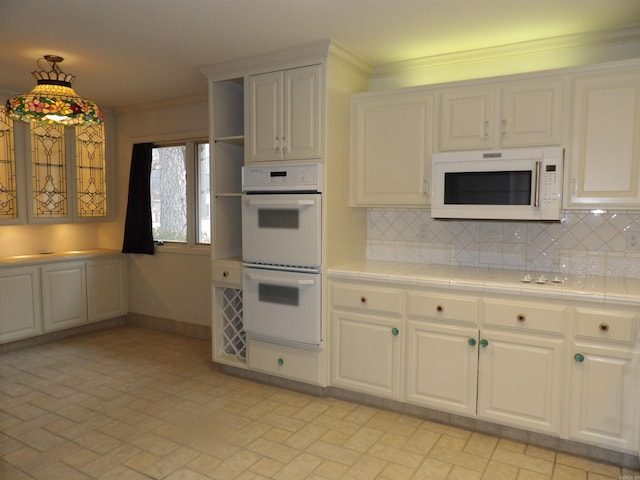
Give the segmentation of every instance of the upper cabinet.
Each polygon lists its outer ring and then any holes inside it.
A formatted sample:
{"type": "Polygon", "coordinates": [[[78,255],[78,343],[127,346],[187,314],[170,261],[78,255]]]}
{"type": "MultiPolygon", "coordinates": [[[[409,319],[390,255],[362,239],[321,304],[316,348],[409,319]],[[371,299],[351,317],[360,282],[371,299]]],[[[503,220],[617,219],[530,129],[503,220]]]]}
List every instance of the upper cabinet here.
{"type": "Polygon", "coordinates": [[[487,149],[556,144],[561,143],[563,79],[558,77],[511,81],[495,85],[464,86],[441,91],[440,130],[440,150],[487,149]]]}
{"type": "Polygon", "coordinates": [[[423,91],[411,91],[409,92],[375,93],[359,94],[352,97],[351,114],[351,204],[355,206],[376,206],[395,205],[427,206],[428,202],[432,140],[434,100],[433,94],[423,91]]]}
{"type": "Polygon", "coordinates": [[[570,159],[566,199],[567,207],[604,206],[620,206],[626,208],[640,208],[640,71],[636,68],[613,68],[603,71],[577,75],[573,83],[573,105],[570,159]]]}
{"type": "Polygon", "coordinates": [[[322,133],[323,129],[322,112],[322,65],[312,65],[303,67],[248,76],[248,82],[247,121],[248,146],[245,159],[247,163],[267,161],[321,159],[323,152],[322,133]]]}

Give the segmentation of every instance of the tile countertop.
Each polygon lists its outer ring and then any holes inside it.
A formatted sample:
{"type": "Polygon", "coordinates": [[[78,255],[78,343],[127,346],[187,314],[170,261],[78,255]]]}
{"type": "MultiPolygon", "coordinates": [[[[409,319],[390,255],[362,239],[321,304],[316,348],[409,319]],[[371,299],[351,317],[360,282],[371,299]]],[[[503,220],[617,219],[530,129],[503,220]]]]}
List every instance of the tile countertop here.
{"type": "Polygon", "coordinates": [[[328,278],[361,281],[367,281],[400,285],[446,289],[453,289],[457,292],[518,295],[543,298],[640,307],[640,279],[544,273],[529,273],[531,282],[523,282],[526,272],[441,265],[433,265],[387,261],[361,261],[328,269],[328,278]],[[547,282],[543,284],[537,282],[541,275],[547,278],[547,282]],[[557,278],[562,282],[553,282],[557,278]]]}
{"type": "Polygon", "coordinates": [[[60,252],[44,252],[35,254],[0,257],[0,267],[5,266],[24,266],[62,260],[82,260],[99,256],[112,255],[120,254],[120,250],[102,249],[93,249],[89,250],[83,250],[60,252]]]}

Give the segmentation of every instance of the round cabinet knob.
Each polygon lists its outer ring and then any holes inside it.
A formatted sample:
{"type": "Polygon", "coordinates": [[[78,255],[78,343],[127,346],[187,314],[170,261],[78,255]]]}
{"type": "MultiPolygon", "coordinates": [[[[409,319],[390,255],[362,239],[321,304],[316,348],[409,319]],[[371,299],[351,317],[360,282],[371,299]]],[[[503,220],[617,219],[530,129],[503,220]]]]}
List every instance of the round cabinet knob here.
{"type": "Polygon", "coordinates": [[[480,346],[484,348],[486,348],[487,347],[489,343],[488,340],[484,339],[481,339],[480,342],[480,346]]]}
{"type": "Polygon", "coordinates": [[[444,311],[444,307],[441,305],[437,305],[436,309],[438,313],[439,312],[443,312],[444,311]]]}
{"type": "Polygon", "coordinates": [[[584,361],[584,355],[580,354],[581,353],[576,353],[574,356],[574,358],[576,361],[580,363],[584,361]]]}
{"type": "Polygon", "coordinates": [[[468,344],[471,346],[475,346],[477,342],[475,338],[469,338],[468,340],[468,344]]]}
{"type": "Polygon", "coordinates": [[[367,303],[367,298],[366,296],[362,296],[360,300],[363,304],[367,303]]]}
{"type": "Polygon", "coordinates": [[[399,329],[394,327],[391,331],[394,336],[397,336],[399,333],[399,329]]]}
{"type": "Polygon", "coordinates": [[[281,358],[278,358],[277,363],[279,366],[283,366],[284,362],[285,361],[281,358]]]}
{"type": "Polygon", "coordinates": [[[601,323],[599,326],[599,329],[604,332],[610,331],[609,330],[609,324],[605,323],[601,323]]]}
{"type": "Polygon", "coordinates": [[[228,271],[224,271],[223,273],[223,277],[227,278],[229,276],[229,272],[228,271]]]}
{"type": "Polygon", "coordinates": [[[516,317],[519,322],[524,322],[526,319],[526,315],[524,314],[517,314],[517,317],[516,317]]]}

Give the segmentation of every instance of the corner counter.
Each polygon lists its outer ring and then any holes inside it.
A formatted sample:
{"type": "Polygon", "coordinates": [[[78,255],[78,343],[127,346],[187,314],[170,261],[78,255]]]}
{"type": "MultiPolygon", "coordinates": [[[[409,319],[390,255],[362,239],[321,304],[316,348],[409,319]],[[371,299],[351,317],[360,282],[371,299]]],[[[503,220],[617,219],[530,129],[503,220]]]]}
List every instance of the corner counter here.
{"type": "Polygon", "coordinates": [[[126,265],[125,257],[119,251],[103,249],[21,255],[0,258],[0,344],[16,341],[52,332],[124,316],[127,312],[126,265]]]}

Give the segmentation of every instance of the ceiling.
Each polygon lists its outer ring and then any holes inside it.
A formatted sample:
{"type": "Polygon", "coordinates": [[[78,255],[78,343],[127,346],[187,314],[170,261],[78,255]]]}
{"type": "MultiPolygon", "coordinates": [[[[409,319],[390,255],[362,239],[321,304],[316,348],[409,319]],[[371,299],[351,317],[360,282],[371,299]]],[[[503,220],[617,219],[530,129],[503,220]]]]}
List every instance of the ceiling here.
{"type": "Polygon", "coordinates": [[[199,67],[302,45],[329,38],[372,66],[454,52],[587,32],[596,32],[640,25],[640,0],[0,0],[0,88],[12,94],[30,90],[35,83],[29,72],[36,70],[36,60],[47,53],[63,56],[62,70],[78,76],[74,86],[78,93],[106,106],[115,107],[206,93],[206,83],[199,67]]]}

